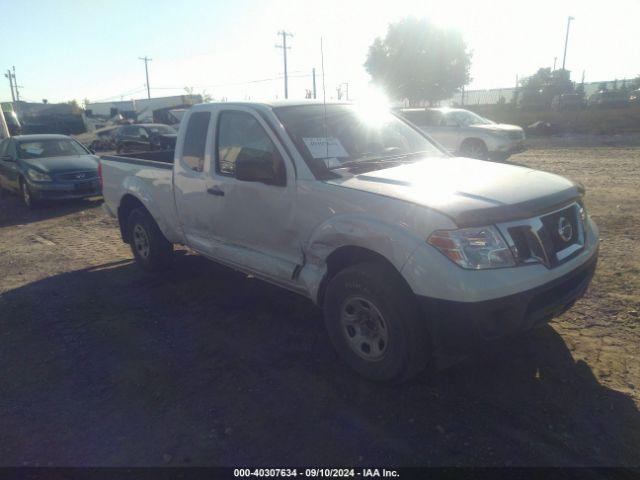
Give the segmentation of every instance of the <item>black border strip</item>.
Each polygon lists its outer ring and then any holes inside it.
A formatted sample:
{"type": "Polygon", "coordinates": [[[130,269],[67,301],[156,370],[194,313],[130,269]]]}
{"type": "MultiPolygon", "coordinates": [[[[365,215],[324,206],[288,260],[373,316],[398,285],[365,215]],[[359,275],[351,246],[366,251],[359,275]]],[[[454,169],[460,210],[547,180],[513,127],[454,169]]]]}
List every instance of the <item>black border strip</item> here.
{"type": "Polygon", "coordinates": [[[92,480],[96,479],[105,480],[115,479],[120,480],[190,480],[228,478],[232,479],[261,478],[336,478],[357,479],[361,478],[420,479],[476,479],[507,479],[511,480],[542,479],[548,480],[561,479],[578,479],[582,480],[601,479],[631,480],[640,478],[640,467],[399,467],[341,467],[337,468],[317,466],[311,467],[244,467],[229,467],[92,467],[88,468],[76,467],[28,467],[0,468],[0,480],[92,480]]]}

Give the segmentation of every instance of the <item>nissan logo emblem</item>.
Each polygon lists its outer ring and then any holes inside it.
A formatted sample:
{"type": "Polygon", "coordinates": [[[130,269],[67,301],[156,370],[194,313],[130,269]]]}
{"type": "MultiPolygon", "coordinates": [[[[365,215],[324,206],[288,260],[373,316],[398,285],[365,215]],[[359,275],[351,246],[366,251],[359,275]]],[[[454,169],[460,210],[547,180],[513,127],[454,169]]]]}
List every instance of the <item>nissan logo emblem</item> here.
{"type": "Polygon", "coordinates": [[[571,224],[566,217],[563,216],[558,219],[558,228],[557,232],[560,237],[564,242],[568,242],[571,240],[573,233],[573,229],[571,224]]]}

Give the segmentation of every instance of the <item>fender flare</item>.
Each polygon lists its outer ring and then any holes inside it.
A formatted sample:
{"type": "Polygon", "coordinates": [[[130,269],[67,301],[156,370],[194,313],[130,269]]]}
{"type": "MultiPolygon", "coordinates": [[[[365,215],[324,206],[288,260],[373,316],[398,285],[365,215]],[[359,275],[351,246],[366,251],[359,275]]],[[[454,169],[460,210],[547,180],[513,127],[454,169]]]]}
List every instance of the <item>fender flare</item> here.
{"type": "Polygon", "coordinates": [[[330,218],[325,222],[316,227],[303,248],[305,263],[300,272],[299,277],[313,301],[317,303],[321,294],[321,287],[328,273],[327,259],[336,251],[345,247],[355,247],[369,251],[373,254],[382,257],[390,263],[401,276],[403,267],[421,242],[416,236],[394,224],[390,224],[370,215],[358,214],[349,214],[330,218]]]}

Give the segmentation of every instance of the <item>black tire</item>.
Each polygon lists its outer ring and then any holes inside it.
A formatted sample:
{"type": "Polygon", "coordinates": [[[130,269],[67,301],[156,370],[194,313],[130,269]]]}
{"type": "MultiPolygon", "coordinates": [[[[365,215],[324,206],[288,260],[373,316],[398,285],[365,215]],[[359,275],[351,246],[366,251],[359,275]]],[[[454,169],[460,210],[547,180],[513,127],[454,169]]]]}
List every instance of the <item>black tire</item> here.
{"type": "Polygon", "coordinates": [[[489,158],[488,150],[485,143],[481,140],[475,139],[466,139],[463,143],[461,147],[461,152],[462,156],[470,158],[485,160],[489,158]]]}
{"type": "Polygon", "coordinates": [[[395,270],[379,262],[368,262],[349,267],[338,273],[328,284],[324,300],[324,320],[330,338],[339,355],[357,372],[370,380],[391,382],[407,380],[424,369],[431,358],[431,345],[426,318],[421,313],[414,296],[395,270]],[[364,308],[364,319],[357,311],[352,315],[349,309],[353,309],[353,301],[361,307],[368,302],[374,308],[364,308]],[[379,328],[372,335],[374,340],[365,337],[371,330],[371,325],[363,325],[379,317],[383,320],[370,322],[379,328]],[[349,318],[357,318],[351,325],[349,318]],[[367,318],[366,312],[375,313],[367,318]],[[370,330],[363,333],[362,328],[370,330]]]}
{"type": "Polygon", "coordinates": [[[129,215],[127,223],[127,231],[129,243],[134,256],[139,266],[144,270],[148,272],[156,272],[161,271],[169,267],[171,263],[173,255],[173,244],[166,239],[160,230],[152,216],[143,208],[135,208],[129,215]]]}
{"type": "Polygon", "coordinates": [[[38,200],[34,198],[30,188],[29,188],[28,184],[24,179],[20,179],[20,191],[21,197],[23,202],[26,207],[32,210],[37,208],[41,204],[38,200]]]}

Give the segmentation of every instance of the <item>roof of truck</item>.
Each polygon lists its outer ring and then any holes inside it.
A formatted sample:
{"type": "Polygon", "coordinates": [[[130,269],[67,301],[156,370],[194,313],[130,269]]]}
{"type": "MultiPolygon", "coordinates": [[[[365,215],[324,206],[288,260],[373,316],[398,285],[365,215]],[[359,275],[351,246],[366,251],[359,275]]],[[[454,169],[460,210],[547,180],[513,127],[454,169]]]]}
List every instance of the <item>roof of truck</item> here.
{"type": "MultiPolygon", "coordinates": [[[[270,107],[274,108],[281,107],[315,105],[323,105],[323,100],[316,100],[310,99],[308,100],[275,100],[271,101],[267,100],[263,101],[244,101],[222,102],[215,102],[197,105],[197,106],[206,108],[207,105],[226,105],[255,106],[270,107]]],[[[351,102],[339,101],[327,101],[326,105],[346,105],[351,104],[351,102]]]]}

